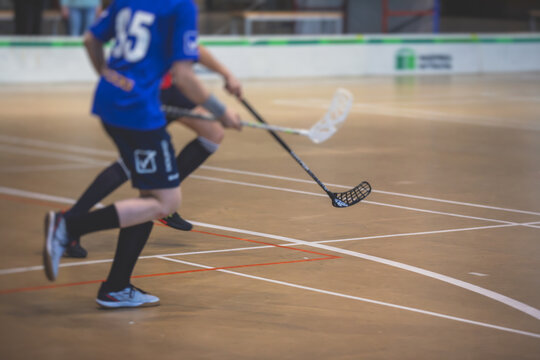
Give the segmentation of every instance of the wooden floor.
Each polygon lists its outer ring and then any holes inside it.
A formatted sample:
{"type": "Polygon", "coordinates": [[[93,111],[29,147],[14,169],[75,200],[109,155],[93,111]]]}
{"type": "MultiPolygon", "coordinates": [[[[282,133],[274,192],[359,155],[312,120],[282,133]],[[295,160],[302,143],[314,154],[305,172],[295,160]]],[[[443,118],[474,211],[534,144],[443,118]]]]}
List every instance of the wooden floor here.
{"type": "MultiPolygon", "coordinates": [[[[540,73],[489,76],[366,78],[310,80],[246,81],[246,96],[271,124],[308,128],[323,115],[336,88],[345,87],[355,95],[355,103],[345,126],[330,140],[317,146],[305,138],[283,135],[288,144],[333,191],[343,191],[367,179],[375,189],[366,201],[347,209],[337,209],[290,156],[265,131],[246,129],[240,133],[229,131],[220,150],[182,185],[184,200],[180,213],[197,225],[188,233],[156,226],[136,268],[134,284],[160,297],[162,305],[153,309],[99,311],[94,303],[99,281],[106,277],[115,246],[116,231],[91,234],[82,240],[90,255],[84,260],[64,259],[57,282],[47,282],[41,265],[42,219],[47,210],[65,208],[84,190],[100,169],[116,158],[114,148],[89,110],[92,94],[92,85],[0,86],[0,225],[2,229],[0,259],[0,359],[6,359],[425,359],[539,359],[540,347],[540,73]]],[[[177,151],[194,136],[178,124],[170,128],[177,151]]],[[[103,203],[135,194],[126,184],[103,203]]],[[[220,83],[208,83],[220,95],[220,83]]]]}

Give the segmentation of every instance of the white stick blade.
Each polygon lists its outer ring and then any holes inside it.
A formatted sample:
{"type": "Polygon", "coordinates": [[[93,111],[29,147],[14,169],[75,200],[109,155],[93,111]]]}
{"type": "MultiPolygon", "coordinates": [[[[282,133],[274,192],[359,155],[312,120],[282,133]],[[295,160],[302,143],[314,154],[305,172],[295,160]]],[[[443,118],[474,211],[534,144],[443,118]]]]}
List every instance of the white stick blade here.
{"type": "Polygon", "coordinates": [[[309,136],[312,141],[318,144],[327,140],[336,133],[338,128],[343,125],[349,113],[353,103],[353,95],[347,90],[342,88],[338,88],[332,100],[330,107],[322,119],[313,126],[309,131],[309,136]]]}
{"type": "Polygon", "coordinates": [[[345,122],[353,104],[353,96],[351,92],[343,88],[336,89],[336,91],[333,99],[329,109],[322,120],[328,121],[336,127],[340,126],[345,122]]]}

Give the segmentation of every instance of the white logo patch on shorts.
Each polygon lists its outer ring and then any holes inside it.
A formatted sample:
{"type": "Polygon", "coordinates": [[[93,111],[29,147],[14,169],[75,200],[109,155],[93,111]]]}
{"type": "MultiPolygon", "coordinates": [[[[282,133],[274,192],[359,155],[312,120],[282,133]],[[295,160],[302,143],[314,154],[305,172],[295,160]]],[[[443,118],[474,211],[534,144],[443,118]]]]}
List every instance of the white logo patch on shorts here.
{"type": "Polygon", "coordinates": [[[135,166],[136,172],[140,174],[144,174],[155,173],[157,170],[156,159],[157,151],[151,150],[142,150],[138,149],[134,151],[135,161],[135,166]]]}
{"type": "Polygon", "coordinates": [[[162,140],[161,143],[161,145],[164,157],[165,167],[166,172],[168,173],[172,171],[171,157],[170,156],[168,143],[166,140],[162,140]]]}

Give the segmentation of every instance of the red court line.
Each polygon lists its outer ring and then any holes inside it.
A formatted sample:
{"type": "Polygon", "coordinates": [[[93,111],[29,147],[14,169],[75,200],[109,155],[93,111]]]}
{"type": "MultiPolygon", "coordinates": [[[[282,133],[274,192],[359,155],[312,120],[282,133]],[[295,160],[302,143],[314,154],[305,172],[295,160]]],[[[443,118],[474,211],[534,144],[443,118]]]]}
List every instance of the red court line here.
{"type": "Polygon", "coordinates": [[[288,249],[312,254],[319,255],[326,257],[334,257],[334,255],[331,255],[313,251],[309,250],[301,249],[288,246],[281,245],[254,240],[241,238],[228,235],[218,234],[204,231],[196,230],[191,230],[191,231],[200,233],[205,234],[228,238],[244,241],[260,244],[268,245],[280,248],[288,249]]]}
{"type": "MultiPolygon", "coordinates": [[[[132,276],[132,279],[166,276],[183,274],[212,271],[232,269],[252,267],[275,265],[279,265],[296,263],[314,261],[330,260],[339,258],[340,257],[330,256],[332,257],[294,260],[278,262],[264,263],[240,265],[236,265],[210,268],[198,269],[161,273],[132,276]]],[[[92,280],[81,282],[58,284],[54,284],[41,286],[0,290],[0,295],[15,293],[27,292],[44,290],[67,287],[72,287],[76,286],[94,284],[103,282],[105,279],[100,280],[92,280]]]]}
{"type": "MultiPolygon", "coordinates": [[[[279,248],[322,256],[321,258],[304,259],[285,261],[264,263],[237,265],[201,269],[197,269],[163,273],[140,275],[134,276],[131,278],[142,278],[164,276],[202,272],[262,266],[279,265],[305,262],[338,259],[342,257],[318,252],[270,243],[256,240],[248,239],[222,234],[213,233],[199,230],[190,230],[193,232],[220,237],[244,241],[259,244],[267,245],[279,248]]],[[[0,290],[0,295],[15,293],[27,292],[44,290],[100,283],[106,280],[90,280],[88,281],[62,284],[55,284],[32,287],[19,288],[0,290]]],[[[0,194],[0,198],[2,198],[14,201],[50,207],[57,203],[46,201],[23,198],[17,196],[11,195],[0,194]]],[[[156,221],[155,225],[167,227],[165,225],[156,221]]]]}

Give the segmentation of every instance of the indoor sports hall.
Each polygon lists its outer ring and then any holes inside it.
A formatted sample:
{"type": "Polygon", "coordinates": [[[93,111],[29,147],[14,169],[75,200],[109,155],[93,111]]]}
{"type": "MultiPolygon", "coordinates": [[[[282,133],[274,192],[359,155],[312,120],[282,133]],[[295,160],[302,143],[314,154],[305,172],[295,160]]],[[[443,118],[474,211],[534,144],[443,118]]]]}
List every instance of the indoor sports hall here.
{"type": "MultiPolygon", "coordinates": [[[[147,359],[540,359],[540,34],[535,31],[539,8],[535,1],[493,1],[493,7],[478,9],[442,1],[200,1],[200,41],[242,81],[244,104],[226,93],[221,78],[197,64],[195,68],[209,90],[254,126],[273,126],[274,131],[245,125],[241,132],[227,130],[218,151],[181,184],[183,199],[179,213],[194,225],[192,231],[177,231],[157,221],[132,275],[132,283],[160,297],[160,307],[104,310],[95,303],[97,289],[107,276],[114,255],[118,230],[108,230],[84,236],[80,242],[89,253],[85,259],[63,257],[56,282],[46,280],[43,264],[43,218],[48,211],[69,209],[100,171],[119,157],[115,147],[90,109],[96,82],[80,36],[69,36],[57,2],[46,1],[39,35],[14,35],[12,1],[1,1],[0,79],[0,359],[95,359],[108,357],[147,359]],[[339,195],[360,187],[360,191],[343,200],[339,195]]],[[[186,127],[172,123],[168,128],[177,152],[195,137],[186,127]]],[[[96,205],[102,207],[137,193],[128,182],[96,205]]]]}

